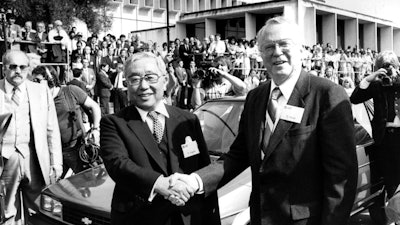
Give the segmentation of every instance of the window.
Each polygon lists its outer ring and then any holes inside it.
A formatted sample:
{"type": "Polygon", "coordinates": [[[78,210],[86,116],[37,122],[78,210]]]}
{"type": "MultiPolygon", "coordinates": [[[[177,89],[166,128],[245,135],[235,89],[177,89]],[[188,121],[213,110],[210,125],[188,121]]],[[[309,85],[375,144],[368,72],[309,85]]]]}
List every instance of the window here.
{"type": "Polygon", "coordinates": [[[167,0],[159,0],[159,7],[165,9],[167,8],[167,0]]]}
{"type": "Polygon", "coordinates": [[[173,4],[174,3],[173,11],[174,10],[180,11],[181,9],[181,1],[179,0],[174,0],[173,4]]]}
{"type": "Polygon", "coordinates": [[[145,6],[148,7],[153,7],[154,5],[154,0],[145,0],[145,6]]]}

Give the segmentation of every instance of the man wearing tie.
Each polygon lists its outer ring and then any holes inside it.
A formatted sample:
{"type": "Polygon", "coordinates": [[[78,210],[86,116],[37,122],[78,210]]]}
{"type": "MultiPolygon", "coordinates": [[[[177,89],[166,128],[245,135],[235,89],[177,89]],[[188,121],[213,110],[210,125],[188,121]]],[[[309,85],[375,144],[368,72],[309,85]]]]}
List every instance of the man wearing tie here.
{"type": "Polygon", "coordinates": [[[346,225],[354,202],[357,184],[358,165],[354,140],[354,127],[350,101],[343,88],[323,78],[313,76],[302,70],[302,50],[301,31],[297,25],[282,17],[276,17],[267,21],[258,34],[260,52],[267,70],[273,79],[266,82],[248,93],[240,121],[238,134],[229,151],[215,163],[190,175],[180,175],[180,179],[185,180],[199,193],[204,191],[206,196],[250,166],[252,174],[252,193],[249,201],[251,225],[346,225]]]}
{"type": "Polygon", "coordinates": [[[201,194],[190,199],[184,207],[177,207],[170,203],[166,198],[170,196],[179,196],[186,199],[191,196],[193,190],[178,182],[174,188],[169,188],[168,176],[175,172],[190,173],[209,164],[210,160],[201,129],[199,119],[193,114],[174,107],[165,105],[163,101],[164,91],[168,83],[165,65],[161,58],[147,52],[139,52],[130,57],[126,63],[124,71],[127,80],[129,93],[132,104],[116,114],[105,116],[101,121],[101,152],[107,171],[116,184],[111,205],[111,224],[116,225],[138,224],[147,225],[211,225],[220,224],[217,197],[215,193],[205,199],[201,194]]]}
{"type": "Polygon", "coordinates": [[[372,98],[374,105],[374,117],[371,124],[374,141],[376,146],[375,159],[380,170],[383,174],[386,191],[389,199],[395,193],[396,189],[400,183],[400,153],[399,155],[400,143],[399,141],[400,137],[400,80],[399,63],[398,58],[394,52],[390,51],[382,51],[377,57],[375,61],[375,67],[376,71],[365,77],[355,89],[350,98],[351,102],[355,104],[361,103],[372,98]]]}
{"type": "Polygon", "coordinates": [[[115,77],[114,88],[114,113],[116,113],[120,111],[120,110],[128,105],[127,92],[127,87],[123,84],[127,85],[124,72],[124,65],[118,62],[117,66],[116,70],[117,70],[115,77]]]}
{"type": "Polygon", "coordinates": [[[183,42],[179,47],[179,55],[182,60],[184,64],[184,68],[187,69],[189,68],[189,64],[191,60],[192,54],[191,47],[190,49],[189,42],[189,38],[185,38],[183,41],[183,42]]]}
{"type": "Polygon", "coordinates": [[[37,49],[38,53],[41,57],[41,62],[46,62],[47,56],[47,51],[48,51],[45,44],[41,43],[42,42],[47,42],[48,40],[48,36],[46,32],[45,31],[45,23],[41,21],[39,21],[38,23],[37,21],[36,28],[37,32],[36,34],[36,38],[39,42],[37,45],[37,49]]]}
{"type": "Polygon", "coordinates": [[[86,91],[90,98],[94,96],[94,90],[96,82],[96,75],[93,69],[89,67],[89,60],[85,59],[82,60],[83,65],[82,74],[82,81],[85,83],[86,87],[86,91]]]}
{"type": "Polygon", "coordinates": [[[0,178],[5,184],[6,189],[5,206],[6,219],[8,219],[7,224],[22,224],[21,214],[24,213],[25,222],[28,223],[29,218],[29,214],[39,210],[34,202],[38,199],[43,188],[51,183],[53,177],[53,182],[61,176],[62,172],[62,160],[61,141],[56,112],[52,94],[45,86],[27,80],[29,68],[29,60],[27,56],[24,52],[15,50],[6,52],[2,59],[4,64],[3,71],[6,79],[0,80],[0,114],[9,113],[13,113],[12,120],[0,146],[2,156],[4,160],[4,169],[0,178]],[[21,203],[21,194],[22,192],[23,210],[21,203]]]}

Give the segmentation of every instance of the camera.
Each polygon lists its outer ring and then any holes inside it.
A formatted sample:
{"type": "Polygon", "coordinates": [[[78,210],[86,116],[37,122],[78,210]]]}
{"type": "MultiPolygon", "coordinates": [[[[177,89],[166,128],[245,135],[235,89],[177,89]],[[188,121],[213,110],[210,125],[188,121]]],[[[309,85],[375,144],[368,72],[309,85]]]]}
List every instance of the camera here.
{"type": "Polygon", "coordinates": [[[387,63],[382,66],[386,71],[386,75],[381,75],[379,78],[381,79],[382,85],[383,86],[393,86],[393,83],[400,83],[399,78],[398,80],[397,74],[393,74],[393,71],[391,67],[391,64],[387,64],[387,63]]]}
{"type": "Polygon", "coordinates": [[[207,78],[214,79],[218,77],[218,75],[211,72],[210,69],[212,67],[218,67],[218,63],[216,63],[212,61],[201,61],[198,66],[198,70],[195,73],[193,77],[194,78],[203,80],[207,78]]]}

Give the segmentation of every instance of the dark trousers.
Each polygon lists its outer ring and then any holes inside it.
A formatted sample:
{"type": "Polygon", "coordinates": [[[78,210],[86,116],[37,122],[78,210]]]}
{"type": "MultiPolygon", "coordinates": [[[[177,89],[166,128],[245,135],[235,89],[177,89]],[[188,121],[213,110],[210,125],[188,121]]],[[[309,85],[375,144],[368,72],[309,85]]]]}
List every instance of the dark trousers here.
{"type": "Polygon", "coordinates": [[[75,145],[76,146],[70,147],[63,147],[62,151],[63,155],[63,172],[61,178],[64,178],[70,167],[75,174],[84,170],[83,162],[82,161],[79,156],[79,149],[81,145],[81,138],[77,138],[79,139],[75,145]]]}
{"type": "Polygon", "coordinates": [[[128,105],[127,95],[127,91],[126,90],[118,89],[114,89],[114,113],[116,113],[120,111],[122,109],[128,105]]]}
{"type": "Polygon", "coordinates": [[[400,128],[387,128],[383,139],[380,145],[377,146],[376,152],[376,156],[379,169],[384,178],[384,183],[386,188],[387,194],[389,198],[393,195],[397,187],[400,183],[400,128]]]}
{"type": "Polygon", "coordinates": [[[109,114],[109,105],[110,97],[108,96],[99,96],[100,106],[102,115],[106,115],[109,114]]]}

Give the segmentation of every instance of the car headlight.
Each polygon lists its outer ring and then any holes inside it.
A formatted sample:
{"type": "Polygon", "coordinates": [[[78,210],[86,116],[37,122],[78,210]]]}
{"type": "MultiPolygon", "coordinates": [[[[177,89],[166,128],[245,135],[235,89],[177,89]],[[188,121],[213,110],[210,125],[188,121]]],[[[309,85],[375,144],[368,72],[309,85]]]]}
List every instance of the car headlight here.
{"type": "Polygon", "coordinates": [[[58,201],[47,195],[43,194],[41,196],[41,209],[52,214],[52,215],[61,219],[62,217],[62,206],[61,202],[58,201]]]}

